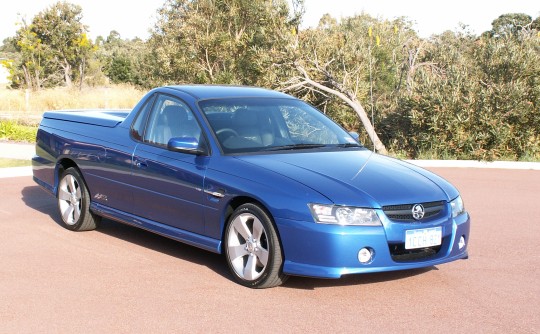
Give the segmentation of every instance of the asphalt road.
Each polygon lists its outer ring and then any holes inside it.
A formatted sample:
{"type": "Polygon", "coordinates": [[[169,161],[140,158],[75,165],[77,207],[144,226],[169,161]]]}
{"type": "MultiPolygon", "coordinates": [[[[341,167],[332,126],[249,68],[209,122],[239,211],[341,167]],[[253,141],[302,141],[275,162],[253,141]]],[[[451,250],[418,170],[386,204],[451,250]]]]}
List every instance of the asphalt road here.
{"type": "Polygon", "coordinates": [[[99,333],[198,332],[235,333],[316,332],[395,333],[534,333],[540,331],[540,257],[538,247],[540,232],[540,171],[455,168],[451,169],[431,168],[459,187],[472,220],[469,259],[420,270],[352,276],[334,280],[293,277],[282,287],[263,290],[253,290],[239,286],[232,281],[221,256],[190,247],[134,228],[106,220],[98,231],[73,233],[60,227],[55,200],[34,184],[30,176],[0,179],[1,198],[0,207],[0,333],[99,333]]]}

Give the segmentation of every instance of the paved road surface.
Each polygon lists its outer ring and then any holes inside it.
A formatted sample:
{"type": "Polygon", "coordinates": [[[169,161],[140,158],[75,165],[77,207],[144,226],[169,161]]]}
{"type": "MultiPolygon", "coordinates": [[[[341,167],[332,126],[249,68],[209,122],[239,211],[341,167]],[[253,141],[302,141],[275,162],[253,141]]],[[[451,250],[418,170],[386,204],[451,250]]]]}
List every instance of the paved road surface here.
{"type": "Polygon", "coordinates": [[[54,200],[34,184],[29,176],[1,179],[0,224],[0,333],[129,333],[168,332],[266,333],[287,332],[388,333],[395,332],[420,333],[534,333],[540,330],[540,254],[538,247],[540,232],[540,172],[523,170],[445,169],[433,169],[459,187],[473,220],[469,260],[463,260],[422,270],[353,276],[337,280],[327,280],[293,277],[282,287],[264,290],[246,289],[232,282],[223,259],[219,256],[114,222],[104,221],[101,230],[77,233],[60,228],[54,200]]]}

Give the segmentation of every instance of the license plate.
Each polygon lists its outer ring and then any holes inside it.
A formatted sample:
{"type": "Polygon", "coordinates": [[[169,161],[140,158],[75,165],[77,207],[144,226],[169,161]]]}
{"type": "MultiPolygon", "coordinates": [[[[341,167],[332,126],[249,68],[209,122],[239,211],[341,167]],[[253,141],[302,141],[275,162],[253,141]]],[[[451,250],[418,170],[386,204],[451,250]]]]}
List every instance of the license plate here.
{"type": "Polygon", "coordinates": [[[440,226],[438,227],[422,229],[406,230],[405,241],[405,249],[413,249],[422,248],[440,245],[442,238],[442,229],[440,226]]]}

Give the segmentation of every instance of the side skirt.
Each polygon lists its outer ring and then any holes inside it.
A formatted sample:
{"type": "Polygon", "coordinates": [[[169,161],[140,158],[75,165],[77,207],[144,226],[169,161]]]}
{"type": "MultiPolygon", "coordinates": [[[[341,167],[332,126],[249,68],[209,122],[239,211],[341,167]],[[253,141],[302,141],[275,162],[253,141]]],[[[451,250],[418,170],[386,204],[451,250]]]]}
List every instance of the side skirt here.
{"type": "Polygon", "coordinates": [[[146,219],[121,211],[94,202],[90,204],[90,209],[97,215],[152,232],[174,240],[200,248],[212,252],[220,254],[221,252],[221,240],[211,238],[156,222],[151,220],[146,219]]]}
{"type": "Polygon", "coordinates": [[[39,179],[35,176],[33,176],[33,181],[38,184],[41,188],[50,194],[54,196],[55,196],[55,189],[50,185],[43,181],[39,179]]]}

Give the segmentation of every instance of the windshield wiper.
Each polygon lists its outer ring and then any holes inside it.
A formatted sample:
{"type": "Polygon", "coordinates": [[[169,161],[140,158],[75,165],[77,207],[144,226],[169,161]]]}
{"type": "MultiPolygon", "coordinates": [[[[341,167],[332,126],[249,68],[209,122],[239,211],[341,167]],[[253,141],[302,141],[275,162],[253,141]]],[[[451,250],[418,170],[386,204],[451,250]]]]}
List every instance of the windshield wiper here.
{"type": "Polygon", "coordinates": [[[290,150],[303,149],[308,149],[319,148],[327,146],[328,145],[322,144],[309,144],[305,143],[303,144],[295,144],[279,146],[269,147],[264,150],[269,151],[290,150]]]}
{"type": "Polygon", "coordinates": [[[361,147],[363,146],[357,143],[345,143],[343,144],[337,144],[336,147],[344,148],[357,147],[361,147]]]}

